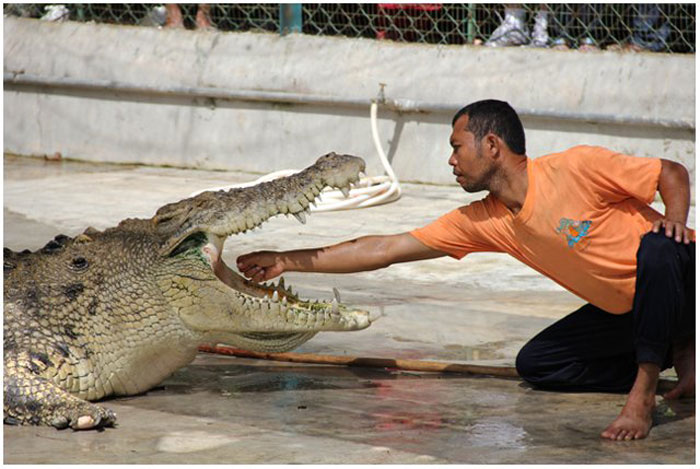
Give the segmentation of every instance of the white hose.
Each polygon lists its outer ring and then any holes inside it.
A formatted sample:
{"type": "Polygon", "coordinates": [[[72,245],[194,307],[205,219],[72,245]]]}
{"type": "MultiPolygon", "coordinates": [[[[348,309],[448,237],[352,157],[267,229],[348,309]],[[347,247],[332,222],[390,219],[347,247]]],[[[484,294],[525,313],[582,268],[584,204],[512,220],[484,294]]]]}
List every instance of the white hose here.
{"type": "MultiPolygon", "coordinates": [[[[386,174],[382,176],[366,177],[361,177],[359,181],[351,186],[349,196],[345,197],[340,190],[327,188],[322,191],[315,205],[309,207],[312,212],[341,210],[366,207],[388,203],[397,200],[401,195],[401,188],[390,164],[382,148],[377,128],[377,102],[373,100],[370,107],[371,128],[373,140],[376,150],[386,174]]],[[[248,187],[295,174],[300,171],[287,169],[270,173],[250,182],[201,190],[193,193],[189,196],[193,197],[203,192],[225,190],[248,187]]]]}

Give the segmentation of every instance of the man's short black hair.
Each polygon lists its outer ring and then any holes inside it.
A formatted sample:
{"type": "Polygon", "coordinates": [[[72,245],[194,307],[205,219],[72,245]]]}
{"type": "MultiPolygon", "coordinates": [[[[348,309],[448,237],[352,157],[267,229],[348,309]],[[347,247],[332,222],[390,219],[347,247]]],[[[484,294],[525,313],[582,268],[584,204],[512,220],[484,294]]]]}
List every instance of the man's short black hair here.
{"type": "Polygon", "coordinates": [[[466,114],[469,118],[467,130],[474,134],[478,142],[488,133],[492,133],[501,138],[514,153],[521,155],[526,154],[525,143],[525,136],[522,124],[515,110],[506,102],[489,99],[472,103],[459,110],[455,115],[452,122],[452,127],[459,118],[466,114]]]}

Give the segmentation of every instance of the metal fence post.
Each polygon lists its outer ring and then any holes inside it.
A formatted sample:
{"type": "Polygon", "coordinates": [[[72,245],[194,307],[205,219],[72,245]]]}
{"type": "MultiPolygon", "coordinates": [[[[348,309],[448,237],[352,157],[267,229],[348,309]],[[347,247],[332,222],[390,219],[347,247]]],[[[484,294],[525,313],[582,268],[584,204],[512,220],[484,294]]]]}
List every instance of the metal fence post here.
{"type": "Polygon", "coordinates": [[[302,29],[302,4],[300,3],[280,4],[280,35],[284,36],[290,33],[300,33],[302,29]]]}
{"type": "Polygon", "coordinates": [[[467,44],[473,44],[476,37],[476,22],[475,15],[476,11],[475,4],[471,3],[467,5],[467,44]]]}

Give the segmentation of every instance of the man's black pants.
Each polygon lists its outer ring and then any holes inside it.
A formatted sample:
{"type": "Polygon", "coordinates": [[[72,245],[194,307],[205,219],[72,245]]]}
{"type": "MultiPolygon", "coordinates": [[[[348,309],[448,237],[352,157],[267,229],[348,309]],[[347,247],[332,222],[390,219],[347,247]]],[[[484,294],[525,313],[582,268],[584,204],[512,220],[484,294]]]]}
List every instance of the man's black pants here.
{"type": "Polygon", "coordinates": [[[516,368],[523,379],[539,388],[564,391],[628,392],[635,380],[639,362],[652,362],[664,369],[672,366],[672,342],[693,337],[695,333],[695,242],[685,245],[668,238],[662,233],[648,233],[642,238],[637,255],[637,277],[633,311],[620,315],[610,314],[590,304],[584,306],[544,330],[527,343],[517,355],[516,368]]]}

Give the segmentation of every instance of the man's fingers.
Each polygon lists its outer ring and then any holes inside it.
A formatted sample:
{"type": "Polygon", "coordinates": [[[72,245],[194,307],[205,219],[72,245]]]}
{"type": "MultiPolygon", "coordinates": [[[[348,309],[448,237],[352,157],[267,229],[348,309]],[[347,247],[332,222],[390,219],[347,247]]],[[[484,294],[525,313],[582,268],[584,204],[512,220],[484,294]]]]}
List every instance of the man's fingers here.
{"type": "Polygon", "coordinates": [[[673,238],[676,242],[688,244],[693,241],[693,232],[686,227],[684,223],[665,220],[664,218],[653,222],[651,232],[658,233],[663,228],[665,236],[669,238],[673,238]]]}
{"type": "Polygon", "coordinates": [[[245,254],[247,255],[242,255],[237,258],[236,262],[238,269],[242,272],[250,268],[250,260],[251,254],[245,254]]]}
{"type": "Polygon", "coordinates": [[[675,234],[675,241],[679,243],[684,242],[687,244],[689,243],[690,230],[687,229],[684,224],[676,222],[672,224],[672,230],[675,234]]]}
{"type": "Polygon", "coordinates": [[[251,267],[249,267],[241,270],[244,276],[249,277],[247,278],[252,278],[259,274],[259,273],[262,268],[262,267],[256,265],[251,267]]]}
{"type": "Polygon", "coordinates": [[[259,268],[259,269],[257,273],[253,278],[254,281],[258,283],[262,282],[266,280],[265,276],[266,272],[264,268],[259,268]]]}
{"type": "Polygon", "coordinates": [[[665,233],[666,237],[671,238],[675,235],[674,234],[675,223],[667,222],[664,223],[665,229],[665,233]]]}

